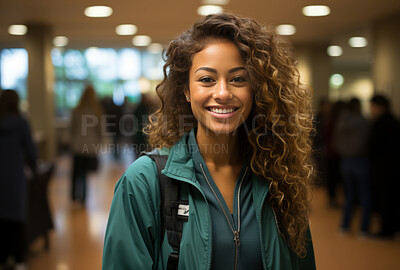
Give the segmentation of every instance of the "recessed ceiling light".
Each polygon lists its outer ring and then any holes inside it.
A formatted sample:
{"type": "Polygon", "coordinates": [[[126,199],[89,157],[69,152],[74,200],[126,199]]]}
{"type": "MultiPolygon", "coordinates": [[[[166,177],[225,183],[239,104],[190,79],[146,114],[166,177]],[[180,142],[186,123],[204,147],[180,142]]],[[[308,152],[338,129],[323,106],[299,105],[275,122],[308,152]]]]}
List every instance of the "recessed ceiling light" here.
{"type": "Polygon", "coordinates": [[[137,31],[137,27],[135,25],[131,24],[120,24],[122,25],[118,25],[115,30],[118,35],[134,35],[137,31]]]}
{"type": "Polygon", "coordinates": [[[8,33],[12,35],[25,35],[27,33],[28,29],[26,25],[21,25],[18,24],[14,25],[10,25],[8,29],[8,33]]]}
{"type": "Polygon", "coordinates": [[[276,27],[276,30],[279,35],[294,35],[296,33],[296,29],[294,25],[288,24],[281,24],[276,27]]]}
{"type": "Polygon", "coordinates": [[[197,10],[197,13],[202,16],[206,16],[212,14],[216,14],[221,13],[223,12],[223,8],[219,6],[215,5],[202,5],[204,6],[200,6],[197,10]]]}
{"type": "Polygon", "coordinates": [[[151,53],[158,53],[162,52],[162,51],[164,48],[162,44],[158,43],[154,43],[150,44],[147,48],[147,51],[151,53]]]}
{"type": "Polygon", "coordinates": [[[358,48],[365,47],[367,46],[368,42],[366,38],[364,37],[351,37],[349,40],[349,45],[352,47],[358,48]]]}
{"type": "Polygon", "coordinates": [[[111,7],[105,6],[90,6],[92,7],[87,7],[84,12],[84,14],[88,17],[108,17],[112,15],[113,11],[111,7]]]}
{"type": "Polygon", "coordinates": [[[344,81],[344,79],[343,75],[339,74],[333,74],[330,78],[330,83],[333,87],[338,88],[343,85],[344,81]]]}
{"type": "Polygon", "coordinates": [[[324,5],[309,5],[311,6],[306,6],[302,9],[303,15],[308,16],[314,17],[319,16],[326,16],[330,14],[330,9],[328,6],[324,5]]]}
{"type": "Polygon", "coordinates": [[[54,37],[53,41],[53,45],[57,47],[63,47],[67,45],[69,41],[67,37],[65,36],[58,36],[54,37]]]}
{"type": "Polygon", "coordinates": [[[227,5],[229,2],[229,0],[202,0],[202,4],[207,5],[227,5]]]}
{"type": "Polygon", "coordinates": [[[139,36],[135,36],[132,40],[133,45],[138,46],[149,46],[147,45],[151,44],[151,37],[150,37],[146,35],[137,35],[139,36]]]}
{"type": "Polygon", "coordinates": [[[343,53],[342,47],[341,47],[337,45],[332,45],[328,47],[327,50],[328,55],[332,57],[337,57],[342,55],[343,53]]]}

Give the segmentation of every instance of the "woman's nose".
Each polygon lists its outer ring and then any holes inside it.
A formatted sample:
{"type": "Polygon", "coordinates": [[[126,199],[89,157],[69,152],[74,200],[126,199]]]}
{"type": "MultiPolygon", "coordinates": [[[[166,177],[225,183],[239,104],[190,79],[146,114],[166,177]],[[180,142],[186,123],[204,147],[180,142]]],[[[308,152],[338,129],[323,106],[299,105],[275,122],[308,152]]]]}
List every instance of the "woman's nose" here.
{"type": "Polygon", "coordinates": [[[213,98],[216,100],[220,100],[218,101],[223,102],[232,98],[232,94],[226,82],[225,81],[221,81],[216,84],[214,93],[213,94],[213,98]]]}

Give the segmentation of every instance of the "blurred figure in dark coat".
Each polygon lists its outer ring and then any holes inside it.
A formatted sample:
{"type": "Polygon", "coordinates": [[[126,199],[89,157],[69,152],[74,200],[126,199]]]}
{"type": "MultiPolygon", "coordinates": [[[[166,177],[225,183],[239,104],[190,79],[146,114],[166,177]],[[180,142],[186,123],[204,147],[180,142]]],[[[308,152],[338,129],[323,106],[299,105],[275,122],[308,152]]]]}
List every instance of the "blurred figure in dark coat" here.
{"type": "Polygon", "coordinates": [[[356,98],[352,98],[342,112],[337,122],[334,133],[334,145],[341,159],[340,166],[340,170],[345,189],[345,201],[341,225],[341,231],[345,232],[349,230],[350,225],[354,209],[355,201],[358,196],[362,212],[360,226],[360,234],[365,235],[369,233],[370,215],[371,210],[369,165],[367,153],[367,145],[369,130],[369,122],[362,114],[360,101],[356,98]]]}
{"type": "Polygon", "coordinates": [[[340,169],[340,157],[337,152],[333,144],[333,140],[334,132],[337,122],[338,118],[342,111],[345,105],[344,101],[338,101],[333,104],[328,117],[324,126],[323,146],[323,156],[325,160],[325,178],[327,190],[329,201],[328,205],[332,208],[336,208],[340,206],[337,200],[337,188],[341,182],[340,169]]]}
{"type": "Polygon", "coordinates": [[[381,227],[378,236],[380,237],[391,238],[399,228],[400,224],[400,201],[399,197],[400,183],[400,175],[398,167],[400,163],[399,157],[400,149],[400,127],[399,123],[391,113],[389,100],[385,97],[381,95],[375,95],[371,100],[370,108],[373,121],[370,137],[369,149],[369,153],[371,164],[371,173],[372,179],[374,204],[381,216],[381,227]]]}
{"type": "Polygon", "coordinates": [[[26,242],[25,229],[25,224],[27,217],[27,180],[24,173],[27,164],[35,174],[36,170],[36,161],[37,157],[34,143],[28,123],[21,115],[18,107],[19,101],[19,96],[14,90],[4,90],[0,95],[0,240],[0,267],[4,264],[9,256],[13,256],[17,264],[17,268],[22,269],[26,268],[25,263],[26,242]]]}

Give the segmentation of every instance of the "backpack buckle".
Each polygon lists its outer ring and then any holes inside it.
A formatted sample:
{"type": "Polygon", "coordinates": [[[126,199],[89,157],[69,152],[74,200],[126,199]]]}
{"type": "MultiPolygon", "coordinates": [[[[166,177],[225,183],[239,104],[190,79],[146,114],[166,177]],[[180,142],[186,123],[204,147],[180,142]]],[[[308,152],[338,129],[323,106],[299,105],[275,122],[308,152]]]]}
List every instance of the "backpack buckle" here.
{"type": "Polygon", "coordinates": [[[170,254],[168,260],[167,266],[167,270],[174,270],[178,269],[179,253],[179,249],[174,249],[170,254]]]}

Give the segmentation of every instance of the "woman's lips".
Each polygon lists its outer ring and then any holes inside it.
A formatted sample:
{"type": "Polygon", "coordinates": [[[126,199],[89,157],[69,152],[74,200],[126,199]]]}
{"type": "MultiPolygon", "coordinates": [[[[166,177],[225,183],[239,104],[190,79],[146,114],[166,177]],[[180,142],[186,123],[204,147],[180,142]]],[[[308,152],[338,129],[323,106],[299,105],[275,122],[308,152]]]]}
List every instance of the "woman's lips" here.
{"type": "Polygon", "coordinates": [[[220,119],[226,119],[232,117],[238,109],[238,107],[231,107],[233,106],[225,107],[216,107],[210,106],[208,107],[207,108],[208,112],[214,117],[220,119]]]}

